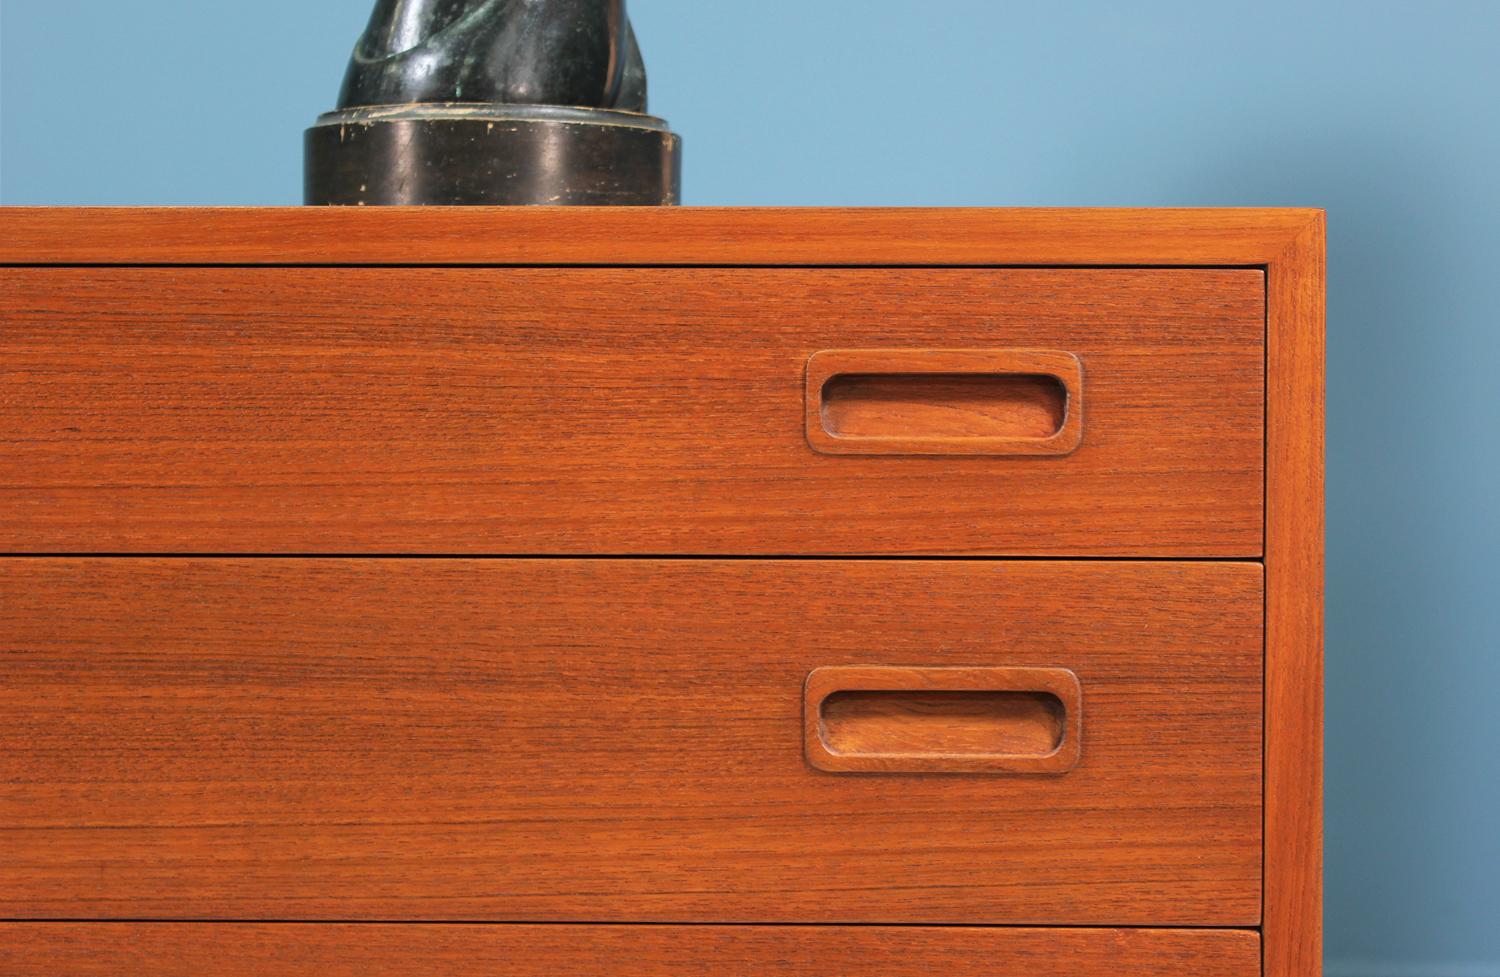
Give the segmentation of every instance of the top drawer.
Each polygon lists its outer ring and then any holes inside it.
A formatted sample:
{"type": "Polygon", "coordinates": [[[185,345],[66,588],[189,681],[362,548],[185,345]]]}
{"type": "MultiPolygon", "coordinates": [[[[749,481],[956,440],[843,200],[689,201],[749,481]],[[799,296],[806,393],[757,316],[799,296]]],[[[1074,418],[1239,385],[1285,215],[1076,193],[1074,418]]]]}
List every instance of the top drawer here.
{"type": "Polygon", "coordinates": [[[944,554],[1252,557],[1262,553],[1264,274],[1247,269],[861,269],[11,268],[0,275],[0,551],[25,552],[556,554],[944,554]]]}

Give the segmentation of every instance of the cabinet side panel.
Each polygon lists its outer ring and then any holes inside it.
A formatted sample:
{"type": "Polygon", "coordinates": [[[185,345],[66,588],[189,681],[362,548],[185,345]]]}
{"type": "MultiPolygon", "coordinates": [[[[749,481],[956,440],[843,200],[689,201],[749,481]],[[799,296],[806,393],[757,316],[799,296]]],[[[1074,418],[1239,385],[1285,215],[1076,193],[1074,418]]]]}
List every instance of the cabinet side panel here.
{"type": "Polygon", "coordinates": [[[1268,280],[1268,419],[1266,584],[1267,588],[1266,731],[1264,977],[1313,977],[1321,972],[1322,902],[1323,626],[1325,302],[1325,227],[1321,216],[1270,266],[1268,280]]]}

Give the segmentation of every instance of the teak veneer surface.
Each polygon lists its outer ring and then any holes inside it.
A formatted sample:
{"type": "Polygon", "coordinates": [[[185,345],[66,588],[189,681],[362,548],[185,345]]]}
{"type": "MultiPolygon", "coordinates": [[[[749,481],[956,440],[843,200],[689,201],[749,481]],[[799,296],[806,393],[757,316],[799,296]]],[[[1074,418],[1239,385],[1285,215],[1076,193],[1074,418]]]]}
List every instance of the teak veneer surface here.
{"type": "MultiPolygon", "coordinates": [[[[1265,395],[1264,547],[1204,549],[1202,556],[1263,556],[1265,565],[1265,704],[1263,957],[1259,971],[1266,977],[1316,977],[1321,968],[1322,630],[1322,510],[1325,233],[1323,212],[1304,209],[1024,209],[571,209],[422,208],[404,209],[0,209],[0,263],[79,275],[97,294],[59,302],[54,294],[38,307],[15,282],[37,279],[0,278],[6,318],[0,324],[0,521],[0,547],[80,545],[92,553],[123,545],[135,552],[148,541],[185,530],[203,544],[237,537],[279,548],[276,533],[306,523],[305,504],[345,539],[359,541],[355,525],[373,507],[370,498],[451,474],[422,468],[404,483],[379,472],[369,483],[369,498],[343,497],[367,472],[346,472],[341,465],[370,461],[378,444],[373,426],[424,402],[422,397],[396,401],[383,416],[378,409],[359,409],[371,422],[345,432],[358,435],[354,451],[322,452],[323,468],[308,465],[325,437],[337,438],[331,420],[352,418],[347,408],[319,398],[326,378],[356,406],[390,386],[390,377],[378,377],[368,392],[338,368],[350,336],[337,329],[325,345],[312,336],[313,319],[328,320],[327,301],[314,298],[302,323],[307,341],[269,347],[245,321],[200,295],[196,307],[210,312],[196,320],[202,336],[219,336],[196,344],[180,358],[151,359],[162,349],[140,338],[193,337],[189,319],[170,313],[154,333],[150,323],[184,286],[167,289],[161,301],[144,296],[150,285],[142,284],[124,307],[108,286],[107,269],[64,266],[106,266],[154,273],[168,270],[141,266],[259,266],[272,276],[300,265],[357,265],[374,275],[421,266],[462,266],[486,274],[546,265],[565,275],[594,266],[683,268],[760,267],[768,270],[888,267],[899,275],[916,266],[946,266],[984,273],[999,266],[1074,268],[1109,267],[1151,275],[1165,268],[1238,268],[1264,274],[1265,395]],[[43,417],[18,445],[15,404],[39,414],[62,404],[38,398],[37,380],[82,390],[80,404],[90,410],[91,424],[45,427],[57,417],[43,417]],[[221,459],[243,451],[246,461],[238,482],[222,483],[227,462],[195,482],[191,445],[171,439],[198,439],[221,459]],[[17,331],[16,309],[28,316],[66,314],[71,323],[35,331],[40,319],[26,320],[33,342],[4,345],[17,331]],[[111,386],[125,411],[120,428],[94,426],[117,405],[87,392],[90,381],[111,386]],[[278,398],[257,399],[257,392],[301,396],[311,388],[310,409],[300,414],[278,398]],[[214,495],[230,496],[225,518],[237,529],[214,528],[214,495]],[[227,395],[228,410],[217,417],[191,398],[227,395]],[[122,533],[123,525],[140,522],[143,511],[152,513],[151,527],[134,540],[122,533]],[[332,505],[319,497],[331,482],[345,508],[335,510],[350,522],[340,524],[332,505]],[[111,334],[122,336],[131,346],[100,356],[111,334]],[[191,358],[213,367],[194,388],[191,358]],[[244,529],[242,516],[255,506],[262,530],[244,529]],[[50,512],[49,520],[40,530],[13,528],[50,512]],[[280,460],[264,442],[282,438],[287,454],[280,460]],[[83,345],[82,359],[55,347],[59,342],[83,345]],[[244,433],[258,421],[267,422],[260,442],[244,433]],[[113,487],[87,480],[105,474],[121,480],[113,487]],[[26,360],[28,373],[9,369],[17,357],[26,360]],[[300,479],[307,484],[299,497],[288,482],[300,479]],[[164,474],[179,480],[177,485],[159,481],[164,474]],[[331,479],[309,477],[319,471],[331,473],[331,479]],[[71,522],[66,513],[71,505],[79,508],[71,522]],[[167,511],[175,506],[185,512],[173,518],[167,511]],[[91,536],[90,520],[104,531],[91,536]],[[151,438],[153,426],[168,436],[151,438]],[[132,388],[131,373],[142,371],[132,388]]],[[[429,957],[446,952],[447,971],[461,973],[471,954],[487,968],[519,972],[533,959],[539,973],[677,974],[686,972],[825,973],[848,969],[871,974],[1011,972],[1033,974],[1154,973],[1244,974],[1255,969],[1255,934],[1130,930],[1115,934],[1075,929],[969,931],[953,928],[895,931],[903,946],[926,951],[909,955],[895,949],[878,926],[822,931],[815,927],[715,929],[713,942],[680,942],[681,934],[707,935],[711,928],[645,927],[474,927],[496,956],[486,956],[468,930],[415,925],[387,927],[129,925],[48,923],[40,925],[10,924],[0,936],[0,971],[22,974],[68,971],[86,974],[205,972],[280,974],[282,961],[294,961],[288,973],[338,974],[341,964],[362,973],[427,973],[429,957]],[[457,941],[438,949],[442,933],[457,941]],[[928,941],[941,941],[946,953],[935,951],[928,941]],[[1220,969],[1234,950],[1232,967],[1220,969]]],[[[856,414],[846,417],[835,403],[833,421],[883,434],[892,423],[937,416],[931,408],[966,401],[966,391],[896,383],[894,407],[877,414],[877,398],[890,396],[885,387],[855,384],[835,393],[853,394],[856,414]]],[[[181,829],[188,837],[199,834],[197,869],[227,879],[247,843],[232,822],[181,829]],[[220,863],[212,853],[220,839],[205,840],[212,830],[230,835],[220,863]]],[[[1003,405],[974,404],[986,417],[960,419],[962,433],[1036,435],[1021,423],[1018,384],[1009,382],[1003,405]]],[[[253,783],[229,787],[212,778],[197,786],[190,781],[175,782],[163,797],[176,799],[179,811],[193,807],[192,791],[224,800],[227,790],[254,794],[253,783]]],[[[157,772],[172,770],[171,745],[186,734],[166,727],[158,732],[164,747],[160,752],[121,746],[131,757],[149,756],[157,772]]],[[[80,880],[88,871],[118,864],[96,860],[108,846],[90,839],[67,870],[80,880]]],[[[451,364],[419,374],[419,383],[492,376],[487,366],[455,378],[451,364]]],[[[415,519],[430,536],[435,514],[417,491],[414,506],[394,518],[415,519]]],[[[116,687],[137,730],[148,704],[117,681],[116,687]]],[[[113,828],[61,829],[75,839],[119,830],[130,836],[156,829],[124,823],[113,828]]],[[[346,362],[378,367],[384,354],[364,344],[355,331],[359,356],[346,362]]],[[[968,521],[955,511],[939,511],[932,518],[949,519],[948,535],[969,533],[968,521]]],[[[725,513],[711,504],[732,496],[719,490],[705,504],[706,517],[694,532],[725,513]]],[[[445,416],[452,400],[428,400],[438,418],[457,430],[460,421],[445,416]]],[[[291,803],[284,781],[274,781],[267,796],[277,803],[291,803]]],[[[235,668],[231,642],[219,641],[220,668],[235,668]]],[[[287,307],[292,302],[274,295],[242,308],[287,307]]],[[[609,304],[602,299],[566,307],[596,314],[609,304]]],[[[941,459],[958,472],[988,459],[941,459]]],[[[1248,538],[1248,528],[1236,519],[1224,537],[1248,538]]],[[[75,683],[42,691],[65,698],[82,686],[75,683]]],[[[161,616],[176,613],[163,599],[145,602],[161,616]]],[[[386,325],[396,324],[403,295],[387,291],[388,304],[399,308],[386,325]]],[[[409,435],[421,426],[408,414],[396,433],[409,435]]],[[[89,919],[114,910],[99,902],[81,916],[89,919]]],[[[1045,516],[1036,533],[1017,523],[1015,535],[1044,536],[1045,516]]],[[[390,526],[390,512],[381,512],[366,528],[390,526]]],[[[567,351],[565,331],[543,332],[567,351]]],[[[36,791],[47,785],[16,781],[9,788],[36,791]]],[[[84,791],[86,783],[63,779],[64,791],[84,791]]],[[[398,460],[407,443],[380,447],[398,460]]],[[[86,620],[69,625],[80,635],[95,626],[86,620]]],[[[197,595],[190,588],[177,596],[189,606],[197,595]]],[[[167,693],[172,706],[180,706],[182,690],[167,693]]],[[[398,343],[390,350],[390,362],[401,365],[398,343]]],[[[323,791],[326,781],[307,785],[311,795],[323,791]]],[[[160,668],[161,658],[146,655],[147,667],[160,668]]],[[[1096,502],[1107,502],[1107,488],[1100,483],[1096,502]]],[[[161,842],[172,851],[184,835],[161,842]]],[[[1148,864],[1157,852],[1146,849],[1140,856],[1148,864]]],[[[894,534],[910,542],[909,527],[894,534]]],[[[1130,555],[1175,555],[1173,550],[1130,555]]],[[[942,811],[933,809],[927,820],[939,820],[942,811]]],[[[177,268],[181,271],[215,271],[210,268],[177,268]]],[[[246,291],[230,289],[231,301],[246,291]]],[[[868,459],[902,464],[906,459],[868,459]]],[[[921,552],[903,547],[889,553],[921,552]]],[[[95,717],[101,729],[108,716],[95,717]]],[[[225,763],[238,762],[232,750],[225,763]]],[[[690,481],[700,471],[682,473],[690,481]]]]}
{"type": "Polygon", "coordinates": [[[17,268],[0,270],[0,547],[11,552],[570,554],[942,554],[1259,557],[1263,539],[1264,273],[1245,269],[726,269],[17,268]],[[1076,355],[1083,363],[1082,445],[1063,457],[875,457],[817,454],[807,442],[804,378],[810,356],[826,349],[1045,349],[1076,355]]]}
{"type": "Polygon", "coordinates": [[[0,264],[223,264],[752,266],[757,265],[1266,265],[1280,259],[1289,242],[1322,217],[1321,211],[1295,208],[469,208],[0,208],[0,264]]]}
{"type": "Polygon", "coordinates": [[[1261,919],[1261,568],[1254,564],[1135,562],[144,559],[0,560],[0,918],[41,918],[953,923],[1254,926],[1261,919]],[[803,683],[815,667],[850,665],[1005,665],[1070,668],[1082,685],[1082,757],[1060,775],[833,774],[811,769],[803,754],[803,683]]]}
{"type": "Polygon", "coordinates": [[[1266,872],[1264,977],[1317,977],[1322,971],[1323,875],[1324,502],[1325,300],[1326,287],[1325,220],[1320,212],[1294,235],[1268,267],[1268,362],[1274,378],[1268,385],[1268,411],[1273,420],[1267,434],[1267,466],[1266,643],[1267,743],[1266,774],[1266,872]]]}
{"type": "Polygon", "coordinates": [[[204,977],[475,977],[831,977],[1258,977],[1259,937],[1253,932],[1200,930],[847,927],[597,926],[175,924],[10,924],[0,924],[0,969],[9,977],[204,977]]]}

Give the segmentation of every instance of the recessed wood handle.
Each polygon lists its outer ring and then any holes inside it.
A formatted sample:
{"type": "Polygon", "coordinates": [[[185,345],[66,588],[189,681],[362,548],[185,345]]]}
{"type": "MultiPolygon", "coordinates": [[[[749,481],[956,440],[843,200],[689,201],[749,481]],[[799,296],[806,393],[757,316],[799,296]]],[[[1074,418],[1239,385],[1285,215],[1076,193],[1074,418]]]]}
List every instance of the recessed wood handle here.
{"type": "Polygon", "coordinates": [[[1016,667],[933,667],[835,666],[814,670],[806,680],[804,706],[806,756],[813,767],[832,772],[925,773],[1064,773],[1077,765],[1081,754],[1081,686],[1074,672],[1060,668],[1016,667]]]}
{"type": "Polygon", "coordinates": [[[1074,354],[1051,350],[829,350],[814,354],[807,365],[806,434],[813,449],[828,454],[987,455],[1065,456],[1078,448],[1082,438],[1083,410],[1082,365],[1074,354]]]}

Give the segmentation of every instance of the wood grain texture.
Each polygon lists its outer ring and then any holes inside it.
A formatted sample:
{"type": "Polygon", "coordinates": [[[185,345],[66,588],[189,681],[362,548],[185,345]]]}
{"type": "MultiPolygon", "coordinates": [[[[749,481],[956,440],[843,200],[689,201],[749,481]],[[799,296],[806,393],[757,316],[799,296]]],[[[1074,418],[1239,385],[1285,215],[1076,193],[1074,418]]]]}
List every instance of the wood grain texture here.
{"type": "Polygon", "coordinates": [[[825,208],[463,208],[62,208],[46,209],[0,208],[0,264],[192,264],[731,265],[1263,265],[1277,257],[1318,212],[1304,209],[851,209],[825,208]]]}
{"type": "Polygon", "coordinates": [[[1319,213],[1269,266],[1269,384],[1267,573],[1267,697],[1265,977],[1315,977],[1322,972],[1324,482],[1325,317],[1325,224],[1319,213]]]}
{"type": "Polygon", "coordinates": [[[889,927],[545,926],[326,924],[0,924],[0,970],[10,977],[203,977],[429,977],[435,973],[451,977],[689,977],[827,977],[833,975],[881,977],[1257,977],[1260,938],[1253,932],[1201,930],[1134,930],[889,927]]]}
{"type": "Polygon", "coordinates": [[[0,560],[0,918],[962,923],[1251,926],[1260,922],[1262,573],[1258,564],[956,561],[433,560],[137,558],[0,560]],[[1088,734],[1080,765],[1063,777],[837,775],[810,769],[802,754],[802,698],[805,676],[821,665],[1065,666],[1081,680],[1088,734]]]}
{"type": "Polygon", "coordinates": [[[1264,288],[1260,270],[181,269],[13,269],[0,272],[0,550],[22,552],[557,554],[950,554],[1259,557],[1263,541],[1264,288]],[[941,458],[821,456],[805,438],[805,367],[819,349],[1046,347],[1082,359],[1088,416],[1082,446],[1066,457],[941,458]]]}
{"type": "MultiPolygon", "coordinates": [[[[1253,266],[1266,269],[1270,413],[1266,555],[1265,977],[1313,977],[1321,971],[1323,214],[1319,210],[0,210],[0,262],[26,265],[246,264],[245,265],[1253,266]]],[[[371,506],[360,498],[348,451],[324,452],[329,463],[302,470],[339,414],[332,398],[324,398],[316,367],[338,366],[344,349],[361,349],[364,365],[391,366],[405,375],[425,357],[400,357],[401,342],[380,347],[334,330],[328,343],[285,345],[270,357],[261,335],[221,314],[201,316],[201,334],[228,325],[221,340],[197,344],[219,370],[195,392],[200,398],[240,393],[217,419],[187,410],[188,423],[173,427],[171,407],[181,416],[192,367],[168,355],[180,367],[174,376],[151,367],[127,403],[141,407],[115,432],[96,429],[81,440],[27,446],[27,468],[1,456],[9,488],[0,488],[0,530],[78,505],[57,486],[27,483],[8,474],[37,470],[83,483],[82,494],[102,487],[80,477],[95,456],[108,457],[114,475],[127,477],[114,491],[114,506],[81,505],[107,531],[93,538],[81,517],[68,530],[70,540],[88,550],[118,544],[120,524],[145,509],[182,511],[172,530],[207,539],[222,530],[203,529],[213,523],[209,495],[279,501],[262,510],[267,539],[307,504],[357,521],[371,506]],[[149,499],[161,490],[128,478],[154,466],[158,470],[190,471],[192,446],[141,433],[168,417],[167,434],[200,439],[199,449],[246,460],[234,485],[183,484],[149,499]],[[291,382],[279,382],[282,393],[311,391],[305,415],[254,398],[253,370],[285,372],[291,382]],[[342,506],[327,505],[318,496],[332,471],[342,506]],[[249,416],[268,422],[261,443],[244,435],[249,416]],[[288,483],[301,478],[312,490],[295,492],[288,483]]],[[[130,330],[104,371],[72,382],[120,383],[114,391],[129,390],[130,373],[151,362],[151,344],[132,340],[130,330]]],[[[415,488],[400,517],[428,526],[433,516],[423,480],[452,477],[452,470],[408,472],[415,488]]],[[[17,402],[14,382],[48,376],[29,347],[31,372],[0,377],[0,412],[17,402]]],[[[379,422],[395,418],[397,435],[422,434],[422,425],[404,411],[422,398],[398,399],[379,422]]],[[[146,336],[148,300],[104,317],[120,335],[120,321],[146,336]]],[[[107,309],[111,291],[87,277],[96,294],[69,307],[81,320],[101,296],[107,309]]],[[[917,483],[885,484],[892,497],[915,507],[917,483]]],[[[723,514],[727,480],[717,482],[704,518],[723,514]]],[[[466,377],[434,370],[416,380],[462,386],[466,377]]],[[[392,482],[382,478],[367,483],[369,497],[391,496],[392,482]]],[[[0,371],[22,352],[14,345],[0,348],[0,371]]],[[[376,449],[377,438],[356,439],[357,455],[376,449]]],[[[429,403],[439,421],[453,420],[445,403],[429,403]]],[[[89,402],[101,418],[111,409],[105,396],[89,402]]],[[[33,535],[60,542],[56,523],[33,535]]],[[[358,540],[360,529],[342,526],[343,539],[358,540]]],[[[963,532],[962,512],[944,514],[963,532]]],[[[71,335],[86,334],[86,322],[73,323],[71,335]]],[[[16,334],[8,318],[0,342],[16,334]]]]}
{"type": "Polygon", "coordinates": [[[1083,437],[1083,366],[1076,355],[1065,352],[1029,350],[874,350],[824,350],[811,357],[807,369],[807,438],[814,450],[829,454],[942,455],[1068,455],[1077,449],[1083,437]]]}
{"type": "MultiPolygon", "coordinates": [[[[834,756],[886,760],[878,772],[899,772],[902,760],[980,757],[1037,759],[1055,753],[1065,739],[1065,709],[1053,694],[1033,692],[883,692],[851,691],[832,693],[818,705],[819,744],[834,756]]],[[[817,758],[810,751],[808,760],[818,767],[817,758]]],[[[936,772],[963,772],[939,768],[936,772]]]]}
{"type": "Polygon", "coordinates": [[[1070,669],[1015,666],[919,667],[887,666],[823,666],[809,674],[804,691],[804,736],[808,761],[816,768],[830,772],[1064,774],[1079,763],[1082,744],[1082,691],[1077,677],[1070,669]]]}
{"type": "MultiPolygon", "coordinates": [[[[1037,375],[848,375],[836,377],[823,385],[821,402],[814,401],[814,432],[824,432],[838,439],[878,439],[883,442],[906,438],[951,439],[1019,438],[1034,442],[1051,438],[1060,431],[1066,419],[1067,389],[1054,377],[1037,375]]],[[[907,448],[883,453],[924,453],[907,448]]],[[[951,452],[951,446],[939,445],[934,453],[951,452]]]]}

